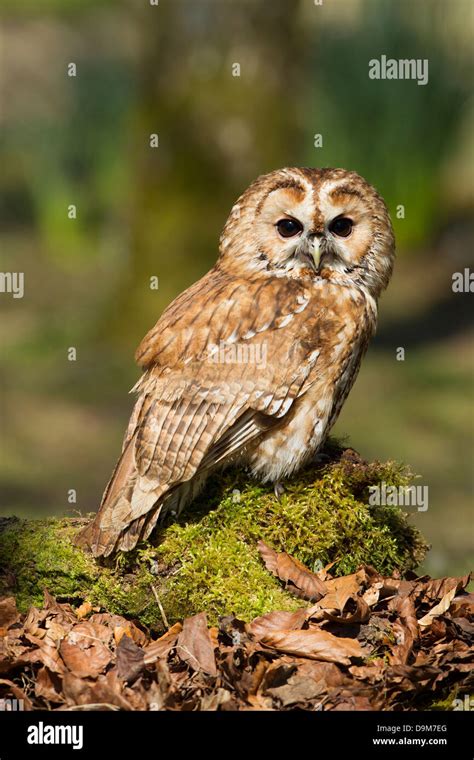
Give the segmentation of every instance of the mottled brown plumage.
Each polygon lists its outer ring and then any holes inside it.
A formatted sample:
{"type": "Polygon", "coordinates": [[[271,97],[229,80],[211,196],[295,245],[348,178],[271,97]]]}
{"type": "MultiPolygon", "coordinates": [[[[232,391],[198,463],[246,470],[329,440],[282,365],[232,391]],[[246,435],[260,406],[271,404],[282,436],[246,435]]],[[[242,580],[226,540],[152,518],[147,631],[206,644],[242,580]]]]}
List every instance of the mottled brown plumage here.
{"type": "Polygon", "coordinates": [[[136,357],[144,373],[135,388],[138,398],[125,436],[122,455],[108,485],[98,515],[79,536],[79,543],[89,546],[95,555],[107,555],[116,550],[129,550],[149,535],[161,514],[178,513],[194,498],[212,470],[232,462],[248,465],[255,476],[273,483],[299,469],[323,444],[356,377],[364,353],[376,326],[378,297],[390,278],[394,255],[394,239],[386,207],[378,193],[357,174],[340,169],[283,169],[257,179],[234,205],[221,237],[219,259],[212,270],[173,301],[139,346],[136,357]]]}

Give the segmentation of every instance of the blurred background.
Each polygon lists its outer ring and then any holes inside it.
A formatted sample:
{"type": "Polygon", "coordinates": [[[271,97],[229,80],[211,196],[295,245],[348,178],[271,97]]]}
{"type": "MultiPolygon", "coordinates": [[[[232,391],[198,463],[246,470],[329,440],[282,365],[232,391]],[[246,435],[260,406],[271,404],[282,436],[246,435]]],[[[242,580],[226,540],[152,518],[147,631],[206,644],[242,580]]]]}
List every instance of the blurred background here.
{"type": "Polygon", "coordinates": [[[182,290],[205,273],[216,260],[218,235],[234,200],[257,175],[285,165],[336,166],[357,170],[381,191],[393,216],[399,256],[391,285],[381,301],[379,330],[335,430],[365,457],[406,461],[429,489],[429,510],[412,517],[433,546],[424,568],[434,574],[465,572],[473,558],[472,501],[474,354],[468,292],[452,293],[452,274],[472,265],[474,188],[473,3],[469,0],[325,0],[321,6],[310,0],[160,0],[157,6],[146,0],[3,0],[1,79],[1,271],[25,272],[25,298],[0,293],[1,513],[36,516],[95,510],[117,456],[133,400],[126,393],[140,375],[133,361],[134,349],[165,307],[182,290]],[[368,60],[381,57],[429,59],[429,82],[370,80],[368,60]],[[77,504],[68,504],[68,489],[77,489],[77,504]],[[151,133],[159,134],[159,148],[149,147],[151,133]],[[150,290],[150,277],[159,277],[159,290],[150,290]],[[76,63],[77,77],[68,77],[68,64],[76,63]],[[69,205],[77,206],[77,219],[68,219],[69,205]],[[77,361],[67,360],[70,346],[77,350],[77,361]],[[405,348],[405,361],[397,361],[397,348],[405,348]],[[315,134],[322,134],[323,147],[315,147],[315,134]],[[240,78],[232,75],[234,63],[240,63],[240,78]],[[404,205],[405,218],[395,218],[399,206],[404,205]]]}

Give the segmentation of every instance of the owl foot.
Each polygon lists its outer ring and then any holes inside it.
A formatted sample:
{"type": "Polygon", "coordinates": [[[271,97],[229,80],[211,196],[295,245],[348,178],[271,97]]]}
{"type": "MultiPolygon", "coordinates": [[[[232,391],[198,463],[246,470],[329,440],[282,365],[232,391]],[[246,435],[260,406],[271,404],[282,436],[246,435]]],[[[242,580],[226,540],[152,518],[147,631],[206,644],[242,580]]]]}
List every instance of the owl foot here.
{"type": "Polygon", "coordinates": [[[274,493],[277,500],[280,501],[281,497],[285,492],[285,488],[284,487],[280,482],[276,482],[274,485],[274,493]]]}

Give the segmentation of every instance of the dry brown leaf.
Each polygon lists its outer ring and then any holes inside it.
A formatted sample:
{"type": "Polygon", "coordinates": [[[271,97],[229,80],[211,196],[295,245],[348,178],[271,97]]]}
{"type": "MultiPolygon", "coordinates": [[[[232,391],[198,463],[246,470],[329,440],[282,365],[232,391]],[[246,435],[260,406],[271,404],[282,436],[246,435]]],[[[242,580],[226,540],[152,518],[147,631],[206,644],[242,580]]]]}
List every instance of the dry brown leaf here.
{"type": "Polygon", "coordinates": [[[348,576],[342,576],[326,581],[328,593],[307,610],[307,616],[310,626],[323,620],[328,620],[345,624],[350,624],[358,622],[366,622],[369,618],[371,613],[368,605],[364,598],[359,595],[368,577],[363,569],[348,576]]]}
{"type": "Polygon", "coordinates": [[[217,691],[209,695],[205,695],[201,701],[200,710],[203,711],[215,711],[219,709],[224,705],[228,704],[231,699],[231,695],[229,691],[222,688],[218,688],[217,691]]]}
{"type": "Polygon", "coordinates": [[[131,632],[130,627],[127,623],[127,625],[118,625],[113,628],[113,635],[116,645],[119,645],[121,640],[125,636],[131,638],[131,632]]]}
{"type": "Polygon", "coordinates": [[[325,581],[331,579],[332,577],[329,571],[337,562],[338,560],[336,559],[328,564],[320,570],[316,571],[315,574],[321,579],[319,580],[325,581]]]}
{"type": "Polygon", "coordinates": [[[286,584],[287,590],[299,597],[309,601],[313,601],[321,598],[327,592],[326,582],[322,581],[318,575],[312,572],[296,559],[283,552],[278,553],[266,545],[263,541],[259,541],[257,547],[267,569],[286,584]]]}
{"type": "Polygon", "coordinates": [[[75,613],[71,605],[64,603],[58,603],[56,599],[44,588],[44,609],[48,612],[48,617],[52,615],[58,616],[58,622],[68,622],[74,624],[77,620],[75,613]]]}
{"type": "Polygon", "coordinates": [[[465,593],[454,598],[450,608],[450,612],[453,617],[465,617],[474,616],[474,593],[465,593]]]}
{"type": "Polygon", "coordinates": [[[59,622],[57,616],[45,619],[45,630],[44,641],[49,644],[55,645],[65,637],[72,627],[71,623],[64,621],[59,622]]]}
{"type": "Polygon", "coordinates": [[[306,609],[302,608],[294,612],[282,611],[275,611],[254,619],[248,626],[249,632],[257,639],[270,632],[276,630],[289,630],[298,629],[302,627],[306,620],[307,613],[306,609]]]}
{"type": "Polygon", "coordinates": [[[108,648],[100,643],[83,648],[76,643],[70,643],[64,639],[60,646],[60,654],[65,664],[69,671],[78,677],[83,678],[91,677],[94,678],[104,671],[107,666],[111,661],[112,655],[108,648]]]}
{"type": "Polygon", "coordinates": [[[189,664],[192,669],[197,671],[201,670],[212,676],[217,676],[217,671],[214,650],[207,625],[206,613],[200,613],[184,620],[183,629],[179,635],[176,646],[176,650],[180,658],[189,664]]]}
{"type": "MultiPolygon", "coordinates": [[[[59,654],[57,647],[43,642],[44,641],[39,640],[39,646],[36,648],[24,653],[20,658],[22,663],[35,663],[40,662],[50,670],[56,673],[61,674],[65,672],[65,666],[59,654]]],[[[27,636],[25,638],[31,639],[33,637],[27,636]]]]}
{"type": "Polygon", "coordinates": [[[337,637],[329,632],[319,629],[309,629],[296,631],[275,631],[261,638],[261,642],[266,646],[291,654],[323,661],[339,663],[345,665],[349,665],[352,657],[363,657],[364,653],[360,644],[356,639],[337,637]]]}
{"type": "Polygon", "coordinates": [[[430,601],[440,600],[453,588],[455,588],[457,592],[465,588],[471,580],[471,574],[469,573],[460,577],[448,577],[440,579],[430,579],[421,584],[420,592],[426,601],[430,601]]]}
{"type": "Polygon", "coordinates": [[[438,604],[433,607],[430,611],[421,618],[418,621],[419,626],[424,627],[431,625],[434,619],[440,615],[444,614],[449,608],[457,592],[455,585],[451,590],[446,593],[438,604]]]}
{"type": "Polygon", "coordinates": [[[14,597],[4,597],[0,599],[0,636],[4,636],[9,627],[15,623],[20,619],[20,614],[17,609],[14,597]]]}
{"type": "Polygon", "coordinates": [[[290,677],[287,683],[281,686],[267,689],[265,693],[277,699],[283,707],[299,704],[302,706],[306,705],[309,701],[313,700],[324,693],[324,688],[320,682],[317,682],[309,676],[301,675],[298,672],[290,677]]]}
{"type": "Polygon", "coordinates": [[[350,598],[356,598],[359,593],[362,590],[365,577],[365,572],[357,571],[359,572],[346,576],[342,576],[326,581],[327,593],[319,602],[319,606],[325,609],[333,609],[343,614],[345,605],[350,598]]]}
{"type": "Polygon", "coordinates": [[[136,645],[128,634],[121,638],[116,650],[118,676],[122,679],[128,682],[132,682],[136,679],[143,669],[144,665],[144,650],[136,645]]]}
{"type": "Polygon", "coordinates": [[[35,695],[40,698],[44,699],[48,702],[59,704],[63,703],[65,699],[62,693],[62,682],[56,673],[54,673],[44,666],[40,668],[37,674],[35,684],[35,695]]]}
{"type": "Polygon", "coordinates": [[[114,637],[116,644],[118,644],[122,635],[126,634],[132,638],[134,642],[140,646],[145,646],[148,641],[147,635],[141,630],[130,620],[128,620],[121,615],[105,613],[94,613],[89,620],[90,623],[97,623],[105,627],[111,631],[114,637]]]}
{"type": "Polygon", "coordinates": [[[259,693],[255,694],[248,694],[246,701],[248,703],[248,707],[243,706],[239,709],[243,710],[248,709],[258,711],[273,711],[274,709],[271,698],[264,697],[262,694],[259,693]]]}
{"type": "Polygon", "coordinates": [[[66,638],[61,641],[59,649],[60,654],[67,668],[75,675],[82,678],[91,677],[96,677],[105,669],[112,659],[112,653],[107,644],[111,641],[112,631],[102,624],[87,621],[75,625],[66,638]]]}
{"type": "Polygon", "coordinates": [[[393,625],[392,630],[396,637],[396,646],[392,648],[390,655],[390,663],[394,665],[399,664],[403,665],[407,663],[415,642],[418,638],[419,634],[418,622],[416,618],[415,600],[410,596],[398,596],[389,601],[389,609],[397,615],[397,619],[393,625]]]}
{"type": "Polygon", "coordinates": [[[28,611],[24,623],[24,632],[34,636],[41,637],[45,635],[45,629],[41,627],[48,614],[47,610],[40,610],[32,605],[28,611]]]}
{"type": "Polygon", "coordinates": [[[80,605],[75,611],[76,612],[76,616],[80,619],[82,619],[86,617],[91,613],[93,609],[92,604],[88,601],[86,601],[80,605]]]}
{"type": "Polygon", "coordinates": [[[24,710],[32,710],[33,708],[32,702],[23,689],[22,689],[16,684],[12,681],[7,679],[0,679],[0,686],[7,686],[7,694],[11,693],[15,699],[22,701],[24,710]]]}
{"type": "Polygon", "coordinates": [[[346,625],[356,623],[364,623],[368,621],[370,617],[370,608],[363,598],[357,596],[345,601],[344,609],[340,614],[335,614],[329,610],[325,610],[325,616],[328,620],[346,625]],[[349,600],[351,603],[352,611],[348,610],[347,607],[349,600]]]}
{"type": "Polygon", "coordinates": [[[385,668],[385,662],[381,659],[376,659],[371,661],[366,665],[359,666],[355,665],[349,668],[349,672],[356,678],[372,684],[376,683],[382,680],[385,668]]]}
{"type": "Polygon", "coordinates": [[[112,638],[112,630],[105,625],[90,620],[78,623],[72,628],[68,634],[68,641],[72,643],[77,643],[81,645],[87,645],[88,642],[96,642],[108,645],[112,638]]]}
{"type": "Polygon", "coordinates": [[[144,648],[144,660],[145,664],[151,664],[162,658],[166,658],[171,650],[175,647],[179,635],[182,630],[182,624],[178,622],[171,627],[164,635],[144,648]]]}
{"type": "Polygon", "coordinates": [[[95,710],[99,704],[115,706],[124,710],[129,710],[133,708],[130,703],[123,694],[123,682],[119,680],[117,674],[113,671],[109,671],[106,675],[102,675],[95,681],[90,681],[84,678],[78,677],[71,673],[67,673],[64,677],[63,682],[63,689],[65,697],[69,706],[78,705],[93,705],[95,710]]]}
{"type": "Polygon", "coordinates": [[[368,588],[366,590],[362,595],[362,597],[369,607],[374,606],[378,601],[380,596],[380,592],[383,585],[384,584],[380,582],[376,582],[368,588]]]}

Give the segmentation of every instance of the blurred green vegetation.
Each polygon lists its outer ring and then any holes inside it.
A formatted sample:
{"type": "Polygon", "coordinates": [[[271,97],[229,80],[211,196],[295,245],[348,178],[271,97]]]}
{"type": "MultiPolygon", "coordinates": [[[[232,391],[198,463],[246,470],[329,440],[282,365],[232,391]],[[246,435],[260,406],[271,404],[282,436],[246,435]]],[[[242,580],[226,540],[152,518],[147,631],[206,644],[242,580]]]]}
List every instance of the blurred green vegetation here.
{"type": "Polygon", "coordinates": [[[451,274],[472,264],[474,129],[472,38],[474,13],[471,0],[335,0],[316,7],[313,0],[165,0],[153,7],[142,1],[7,0],[2,4],[3,91],[0,193],[2,271],[25,271],[25,298],[0,293],[1,405],[0,476],[3,512],[32,516],[95,509],[116,457],[132,401],[126,393],[139,375],[131,360],[135,347],[166,305],[183,289],[203,274],[216,259],[219,233],[234,199],[257,175],[284,165],[342,166],[357,170],[379,189],[392,211],[398,246],[398,263],[390,288],[381,302],[380,329],[335,430],[367,457],[407,461],[430,489],[430,509],[414,518],[433,546],[425,568],[436,573],[463,571],[472,555],[473,354],[469,294],[452,294],[451,274]],[[429,83],[369,80],[368,60],[381,57],[429,59],[429,83]],[[149,148],[150,133],[159,134],[159,149],[149,148]],[[67,219],[68,205],[77,205],[77,220],[67,219]],[[77,505],[68,504],[67,491],[77,489],[77,505]],[[77,347],[77,361],[69,363],[66,349],[77,347]],[[69,62],[77,63],[77,77],[66,76],[69,62]],[[159,291],[149,289],[151,276],[159,276],[159,291]],[[395,360],[398,346],[405,347],[405,362],[395,360]],[[323,135],[323,148],[314,148],[314,134],[323,135]],[[241,63],[241,77],[231,76],[234,62],[241,63]],[[398,205],[405,206],[405,219],[395,218],[398,205]]]}

